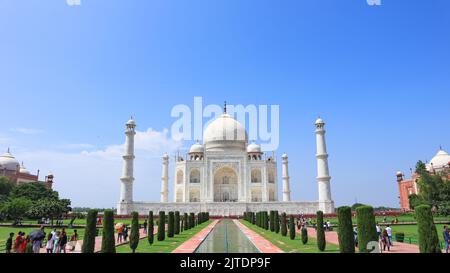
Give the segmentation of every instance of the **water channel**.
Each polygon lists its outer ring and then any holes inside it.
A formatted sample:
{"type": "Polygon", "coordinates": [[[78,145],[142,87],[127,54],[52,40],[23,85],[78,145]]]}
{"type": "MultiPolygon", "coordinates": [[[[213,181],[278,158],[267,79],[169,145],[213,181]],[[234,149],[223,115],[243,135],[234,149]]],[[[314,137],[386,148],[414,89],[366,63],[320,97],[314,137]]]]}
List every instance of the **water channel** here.
{"type": "Polygon", "coordinates": [[[205,240],[194,253],[259,253],[259,251],[254,245],[247,237],[232,220],[227,219],[223,219],[217,224],[213,230],[205,240]]]}

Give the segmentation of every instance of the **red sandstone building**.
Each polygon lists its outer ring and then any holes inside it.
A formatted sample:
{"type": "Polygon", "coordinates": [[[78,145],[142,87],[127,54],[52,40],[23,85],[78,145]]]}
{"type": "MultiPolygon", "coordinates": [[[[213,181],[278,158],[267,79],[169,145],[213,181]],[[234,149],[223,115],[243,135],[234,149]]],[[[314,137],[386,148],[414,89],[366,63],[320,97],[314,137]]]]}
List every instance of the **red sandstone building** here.
{"type": "MultiPolygon", "coordinates": [[[[400,204],[401,209],[405,211],[410,211],[409,197],[414,194],[419,194],[420,189],[417,184],[418,180],[421,177],[416,173],[411,174],[413,175],[407,180],[402,172],[398,172],[396,173],[399,190],[399,194],[400,204]]],[[[450,155],[441,149],[436,156],[426,165],[429,172],[437,174],[442,172],[448,173],[450,169],[450,155]]],[[[447,178],[450,179],[450,177],[447,178]]]]}
{"type": "Polygon", "coordinates": [[[39,181],[39,169],[36,174],[33,174],[25,168],[24,163],[20,164],[10,152],[9,148],[6,153],[0,156],[0,176],[8,177],[13,184],[18,185],[29,183],[37,182],[41,183],[45,183],[46,187],[52,189],[54,176],[51,173],[46,176],[44,181],[39,181]]]}

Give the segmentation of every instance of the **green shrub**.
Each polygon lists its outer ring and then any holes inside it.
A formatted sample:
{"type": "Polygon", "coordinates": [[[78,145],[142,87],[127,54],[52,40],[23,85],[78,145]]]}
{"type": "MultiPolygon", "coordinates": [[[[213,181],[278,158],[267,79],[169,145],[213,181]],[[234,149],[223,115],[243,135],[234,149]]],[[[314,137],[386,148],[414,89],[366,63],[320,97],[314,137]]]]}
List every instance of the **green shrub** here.
{"type": "Polygon", "coordinates": [[[269,215],[267,211],[265,211],[264,214],[264,226],[265,230],[269,230],[269,215]]]}
{"type": "Polygon", "coordinates": [[[371,249],[367,249],[369,242],[379,242],[378,237],[376,229],[376,224],[373,207],[369,206],[361,206],[356,209],[357,213],[358,240],[358,245],[361,253],[367,253],[373,250],[371,249]]]}
{"type": "Polygon", "coordinates": [[[289,232],[290,238],[291,240],[295,240],[296,236],[296,233],[295,220],[293,216],[290,216],[289,221],[289,232]]]}
{"type": "Polygon", "coordinates": [[[281,218],[281,235],[284,237],[288,236],[287,235],[287,222],[286,224],[287,219],[285,218],[287,218],[286,213],[282,213],[281,218]]]}
{"type": "Polygon", "coordinates": [[[97,223],[97,219],[98,211],[94,210],[90,210],[87,217],[86,222],[85,233],[83,238],[82,253],[94,253],[95,249],[95,240],[97,229],[96,225],[97,223]]]}
{"type": "Polygon", "coordinates": [[[302,227],[301,234],[301,239],[303,244],[306,245],[308,242],[308,231],[306,227],[304,227],[303,229],[302,227]]]}
{"type": "Polygon", "coordinates": [[[104,212],[103,227],[103,236],[102,240],[101,253],[116,253],[115,242],[115,237],[114,216],[114,212],[111,210],[105,210],[104,212]]]}
{"type": "Polygon", "coordinates": [[[165,225],[166,219],[165,212],[160,212],[159,215],[158,232],[158,241],[164,241],[165,239],[165,225]]]}
{"type": "Polygon", "coordinates": [[[189,225],[190,229],[194,228],[195,226],[195,215],[194,213],[190,213],[189,218],[189,225]]]}
{"type": "Polygon", "coordinates": [[[270,211],[270,230],[271,232],[275,232],[275,211],[270,211]]]}
{"type": "Polygon", "coordinates": [[[325,251],[326,247],[326,240],[324,226],[323,216],[323,212],[322,211],[318,211],[317,214],[317,240],[318,248],[321,252],[325,251]]]}
{"type": "Polygon", "coordinates": [[[177,235],[181,234],[180,233],[180,227],[181,229],[180,222],[180,213],[181,212],[177,211],[176,210],[174,218],[175,217],[174,221],[175,219],[174,233],[177,235]]]}
{"type": "Polygon", "coordinates": [[[184,213],[183,219],[184,223],[184,230],[186,231],[190,229],[189,226],[189,221],[188,217],[189,218],[187,213],[184,213]]]}
{"type": "Polygon", "coordinates": [[[355,241],[353,229],[352,212],[351,208],[346,206],[347,207],[342,207],[338,208],[338,223],[339,221],[338,230],[338,235],[340,251],[342,253],[355,253],[355,241]]]}
{"type": "Polygon", "coordinates": [[[280,223],[279,212],[277,211],[275,211],[275,220],[274,218],[275,226],[275,233],[279,234],[280,232],[280,223]]]}
{"type": "Polygon", "coordinates": [[[168,232],[167,234],[168,238],[173,238],[174,236],[174,227],[175,225],[174,212],[169,212],[168,221],[168,232]]]}
{"type": "Polygon", "coordinates": [[[131,231],[130,236],[130,247],[131,249],[134,254],[138,246],[140,238],[139,225],[139,215],[137,212],[133,212],[132,215],[131,231]]]}
{"type": "Polygon", "coordinates": [[[427,205],[423,205],[416,207],[415,211],[417,219],[418,230],[419,248],[421,253],[441,253],[441,251],[439,243],[439,239],[436,227],[434,223],[431,207],[427,205]]]}
{"type": "Polygon", "coordinates": [[[150,245],[153,245],[154,241],[154,220],[153,211],[151,211],[149,212],[148,223],[148,241],[150,245]]]}

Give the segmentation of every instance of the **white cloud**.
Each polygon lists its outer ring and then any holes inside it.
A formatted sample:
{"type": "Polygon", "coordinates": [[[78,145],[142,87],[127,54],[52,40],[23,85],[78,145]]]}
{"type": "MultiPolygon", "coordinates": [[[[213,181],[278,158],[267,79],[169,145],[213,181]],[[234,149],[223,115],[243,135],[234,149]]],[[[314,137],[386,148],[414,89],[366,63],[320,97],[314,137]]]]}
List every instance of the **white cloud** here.
{"type": "MultiPolygon", "coordinates": [[[[111,145],[101,150],[76,152],[42,151],[25,152],[15,155],[18,159],[26,162],[27,168],[31,170],[41,168],[41,178],[50,171],[55,174],[55,189],[59,191],[61,196],[72,200],[74,206],[107,207],[116,206],[120,189],[120,179],[122,168],[122,159],[124,144],[120,145],[111,145]]],[[[167,130],[159,131],[149,130],[137,133],[135,145],[136,154],[135,167],[135,192],[134,196],[136,200],[151,201],[159,200],[162,155],[166,152],[172,154],[180,147],[180,143],[169,138],[167,130]]]]}
{"type": "Polygon", "coordinates": [[[11,130],[12,132],[24,134],[29,135],[34,135],[43,133],[43,130],[29,128],[25,128],[21,127],[19,128],[12,128],[11,130]]]}

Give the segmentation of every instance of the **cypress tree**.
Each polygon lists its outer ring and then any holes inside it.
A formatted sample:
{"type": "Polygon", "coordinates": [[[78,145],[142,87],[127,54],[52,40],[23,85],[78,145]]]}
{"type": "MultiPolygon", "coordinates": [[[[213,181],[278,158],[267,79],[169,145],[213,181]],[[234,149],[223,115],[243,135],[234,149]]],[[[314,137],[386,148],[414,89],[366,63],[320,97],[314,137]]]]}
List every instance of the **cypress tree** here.
{"type": "Polygon", "coordinates": [[[270,211],[270,230],[271,232],[275,232],[275,211],[270,211]]]}
{"type": "Polygon", "coordinates": [[[173,238],[174,236],[174,227],[175,225],[174,212],[169,212],[168,221],[168,232],[167,234],[168,238],[173,238]]]}
{"type": "Polygon", "coordinates": [[[194,213],[190,213],[189,220],[189,225],[190,229],[194,228],[195,226],[195,215],[194,213]]]}
{"type": "Polygon", "coordinates": [[[281,218],[281,235],[284,237],[288,236],[287,235],[287,226],[286,219],[287,221],[286,217],[287,219],[286,213],[282,213],[281,218]]]}
{"type": "Polygon", "coordinates": [[[369,206],[363,206],[356,209],[357,215],[358,239],[358,243],[359,247],[361,253],[367,253],[371,251],[371,249],[367,249],[369,242],[378,242],[378,237],[376,229],[376,224],[373,207],[369,206]]]}
{"type": "Polygon", "coordinates": [[[438,234],[434,221],[431,209],[431,207],[427,205],[422,205],[415,208],[416,218],[417,218],[418,230],[419,248],[421,253],[441,253],[438,234]]]}
{"type": "Polygon", "coordinates": [[[290,216],[289,223],[289,228],[290,238],[291,240],[295,240],[296,236],[296,233],[295,220],[293,216],[290,216]]]}
{"type": "Polygon", "coordinates": [[[133,212],[132,215],[132,220],[130,238],[130,247],[131,249],[134,254],[138,246],[140,238],[139,227],[139,215],[137,212],[133,212]]]}
{"type": "Polygon", "coordinates": [[[175,213],[175,220],[174,233],[177,235],[181,234],[180,233],[180,213],[181,212],[177,211],[175,213]]]}
{"type": "Polygon", "coordinates": [[[103,229],[103,236],[102,240],[101,253],[116,253],[115,242],[115,237],[114,216],[114,212],[111,210],[107,210],[104,212],[103,229]]]}
{"type": "Polygon", "coordinates": [[[85,234],[83,239],[82,252],[83,253],[94,253],[95,249],[95,239],[97,231],[96,222],[97,224],[97,218],[98,212],[95,210],[90,210],[88,213],[86,221],[85,234]]]}
{"type": "Polygon", "coordinates": [[[275,211],[275,220],[274,218],[275,224],[275,233],[279,234],[280,232],[280,225],[279,212],[277,211],[275,211]]]}
{"type": "Polygon", "coordinates": [[[264,221],[265,219],[264,224],[264,228],[267,230],[269,230],[269,215],[267,211],[264,212],[264,218],[265,216],[264,221]]]}
{"type": "Polygon", "coordinates": [[[255,225],[256,221],[256,216],[254,212],[252,212],[252,224],[255,225]]]}
{"type": "Polygon", "coordinates": [[[305,246],[308,242],[308,231],[306,227],[303,227],[301,231],[301,236],[302,242],[305,246]]]}
{"type": "Polygon", "coordinates": [[[165,223],[166,219],[165,212],[161,211],[159,214],[158,232],[158,241],[164,241],[165,239],[165,223]]]}
{"type": "Polygon", "coordinates": [[[150,245],[153,245],[154,241],[154,220],[153,211],[151,211],[149,212],[148,223],[148,241],[150,245]]]}
{"type": "Polygon", "coordinates": [[[184,230],[186,231],[190,229],[189,226],[189,221],[188,217],[189,218],[187,213],[184,213],[183,219],[184,223],[184,230]]]}
{"type": "Polygon", "coordinates": [[[339,224],[338,229],[338,235],[340,251],[342,253],[355,253],[355,244],[353,228],[352,216],[352,212],[350,207],[345,206],[338,209],[338,220],[339,224]]]}
{"type": "Polygon", "coordinates": [[[323,212],[322,211],[318,211],[317,214],[317,240],[318,248],[321,252],[325,251],[326,247],[326,240],[324,226],[323,216],[323,212]]]}

